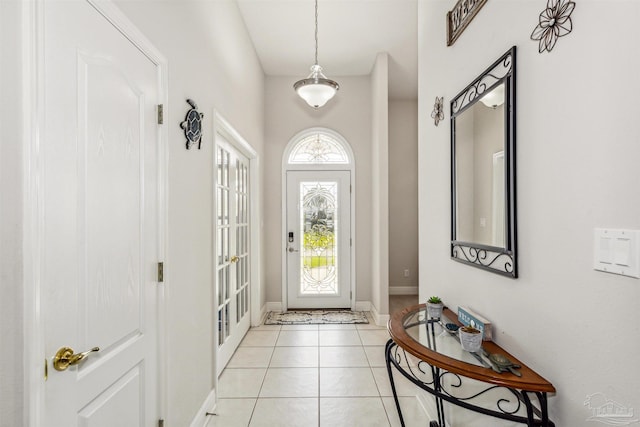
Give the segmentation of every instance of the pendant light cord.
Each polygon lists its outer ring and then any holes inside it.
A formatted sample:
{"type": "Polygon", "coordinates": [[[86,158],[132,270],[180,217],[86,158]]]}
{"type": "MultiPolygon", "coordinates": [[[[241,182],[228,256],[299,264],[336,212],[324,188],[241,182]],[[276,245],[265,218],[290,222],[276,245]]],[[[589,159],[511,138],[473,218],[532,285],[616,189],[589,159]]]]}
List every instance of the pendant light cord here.
{"type": "Polygon", "coordinates": [[[315,0],[315,65],[318,65],[318,0],[315,0]]]}

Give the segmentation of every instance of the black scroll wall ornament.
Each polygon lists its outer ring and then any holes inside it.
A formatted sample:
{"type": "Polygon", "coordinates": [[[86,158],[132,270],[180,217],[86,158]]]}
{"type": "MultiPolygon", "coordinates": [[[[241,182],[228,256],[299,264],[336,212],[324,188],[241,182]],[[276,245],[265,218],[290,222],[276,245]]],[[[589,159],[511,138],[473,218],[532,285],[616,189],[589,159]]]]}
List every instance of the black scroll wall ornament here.
{"type": "Polygon", "coordinates": [[[187,113],[184,121],[180,123],[180,126],[184,131],[185,136],[187,140],[186,143],[186,149],[190,149],[197,142],[199,150],[201,148],[202,130],[202,119],[204,114],[197,111],[198,108],[196,103],[190,99],[185,100],[192,108],[187,113]]]}
{"type": "Polygon", "coordinates": [[[434,119],[434,125],[437,126],[441,120],[444,120],[443,103],[443,97],[438,97],[436,96],[433,110],[431,114],[431,118],[434,119]]]}
{"type": "Polygon", "coordinates": [[[545,50],[549,52],[554,48],[559,37],[569,34],[572,30],[572,24],[571,15],[575,7],[575,2],[567,0],[548,0],[546,8],[539,14],[539,22],[531,34],[531,39],[539,42],[539,53],[543,53],[545,50]]]}

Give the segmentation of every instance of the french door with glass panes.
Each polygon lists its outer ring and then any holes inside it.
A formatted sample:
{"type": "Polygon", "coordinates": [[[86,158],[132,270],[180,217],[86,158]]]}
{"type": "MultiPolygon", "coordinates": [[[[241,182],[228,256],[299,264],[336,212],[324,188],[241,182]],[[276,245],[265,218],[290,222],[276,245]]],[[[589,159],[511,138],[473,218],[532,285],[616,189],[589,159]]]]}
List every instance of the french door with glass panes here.
{"type": "Polygon", "coordinates": [[[250,322],[249,308],[250,304],[249,297],[250,293],[249,222],[249,160],[235,149],[222,135],[216,134],[216,160],[217,164],[216,187],[216,275],[215,279],[217,299],[217,343],[218,347],[217,376],[221,373],[249,328],[250,322]]]}
{"type": "Polygon", "coordinates": [[[287,308],[351,308],[351,255],[350,244],[351,240],[350,219],[350,171],[287,171],[287,228],[286,232],[287,282],[287,308]]]}

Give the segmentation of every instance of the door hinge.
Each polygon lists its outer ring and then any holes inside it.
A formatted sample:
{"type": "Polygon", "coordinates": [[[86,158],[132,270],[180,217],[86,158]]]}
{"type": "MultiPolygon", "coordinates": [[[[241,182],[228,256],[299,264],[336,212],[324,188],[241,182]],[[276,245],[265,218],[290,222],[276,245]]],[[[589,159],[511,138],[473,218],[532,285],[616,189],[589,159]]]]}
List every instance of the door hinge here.
{"type": "Polygon", "coordinates": [[[350,300],[354,299],[353,298],[352,295],[352,291],[350,291],[350,300]]]}
{"type": "Polygon", "coordinates": [[[158,104],[157,109],[157,123],[159,124],[163,124],[163,104],[158,104]]]}
{"type": "Polygon", "coordinates": [[[163,262],[158,262],[157,271],[157,282],[159,283],[163,283],[164,273],[164,269],[163,262]]]}
{"type": "Polygon", "coordinates": [[[163,419],[159,419],[158,422],[158,427],[164,427],[164,421],[163,419]]]}
{"type": "Polygon", "coordinates": [[[350,238],[350,248],[352,245],[352,238],[350,238]]]}

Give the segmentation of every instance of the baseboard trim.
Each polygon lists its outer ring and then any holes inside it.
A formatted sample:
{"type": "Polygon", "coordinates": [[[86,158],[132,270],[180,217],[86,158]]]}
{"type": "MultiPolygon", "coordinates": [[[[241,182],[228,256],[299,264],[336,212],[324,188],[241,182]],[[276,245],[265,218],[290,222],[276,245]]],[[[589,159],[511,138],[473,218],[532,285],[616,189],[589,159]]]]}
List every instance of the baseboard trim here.
{"type": "Polygon", "coordinates": [[[431,395],[426,393],[419,390],[417,395],[415,397],[418,403],[419,408],[421,409],[424,414],[424,418],[427,420],[434,420],[438,417],[432,417],[430,412],[427,408],[427,406],[431,406],[433,411],[436,409],[434,404],[429,404],[429,398],[431,395]]]}
{"type": "MultiPolygon", "coordinates": [[[[437,420],[437,409],[432,395],[426,392],[419,390],[416,398],[421,408],[424,412],[427,420],[437,420]]],[[[445,420],[445,427],[451,427],[451,425],[445,420]]]]}
{"type": "Polygon", "coordinates": [[[387,325],[390,318],[389,314],[380,314],[375,306],[371,305],[371,307],[370,311],[374,321],[376,325],[381,326],[385,326],[387,325]]]}
{"type": "Polygon", "coordinates": [[[418,295],[419,293],[419,287],[417,286],[389,286],[389,295],[418,295]]]}
{"type": "Polygon", "coordinates": [[[205,427],[208,421],[207,412],[214,412],[215,407],[216,403],[216,391],[214,388],[209,394],[203,403],[201,407],[192,421],[189,427],[205,427]]]}
{"type": "Polygon", "coordinates": [[[429,395],[421,393],[417,393],[416,397],[420,405],[424,411],[428,419],[433,419],[433,414],[437,413],[436,412],[435,402],[431,399],[429,395]]]}
{"type": "Polygon", "coordinates": [[[266,304],[261,307],[260,312],[259,318],[257,323],[250,325],[254,327],[255,327],[259,326],[263,324],[266,318],[268,312],[266,304]]]}

